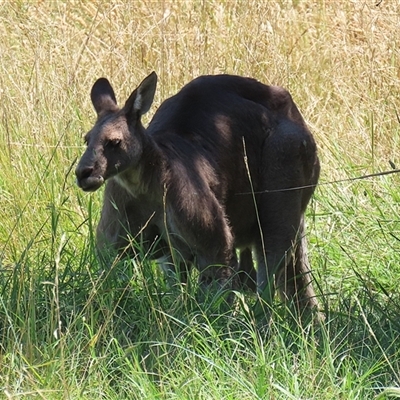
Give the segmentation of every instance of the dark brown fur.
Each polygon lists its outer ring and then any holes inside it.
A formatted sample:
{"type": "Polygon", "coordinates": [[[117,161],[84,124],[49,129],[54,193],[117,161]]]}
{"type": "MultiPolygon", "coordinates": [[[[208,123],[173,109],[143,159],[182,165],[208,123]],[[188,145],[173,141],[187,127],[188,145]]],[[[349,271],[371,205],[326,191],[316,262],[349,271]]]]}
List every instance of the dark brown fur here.
{"type": "Polygon", "coordinates": [[[128,235],[135,237],[141,232],[144,241],[151,245],[157,237],[162,237],[155,248],[159,255],[169,256],[170,244],[181,262],[194,263],[200,271],[201,281],[206,284],[215,279],[222,285],[227,284],[237,267],[236,249],[242,249],[240,256],[243,272],[239,274],[244,280],[246,273],[253,277],[251,250],[255,253],[257,264],[257,286],[260,293],[274,281],[285,300],[294,300],[296,307],[314,308],[317,304],[311,282],[304,235],[304,213],[318,180],[320,166],[314,140],[289,93],[280,87],[267,86],[253,79],[226,75],[199,77],[188,84],[176,95],[166,100],[157,111],[146,130],[141,123],[141,116],[150,108],[156,86],[156,75],[152,72],[131,95],[122,109],[118,108],[113,90],[108,81],[102,77],[94,84],[91,95],[98,117],[96,124],[86,136],[87,148],[76,170],[78,184],[85,191],[95,191],[106,181],[103,209],[97,231],[99,246],[111,245],[118,249],[126,247],[128,235]]]}

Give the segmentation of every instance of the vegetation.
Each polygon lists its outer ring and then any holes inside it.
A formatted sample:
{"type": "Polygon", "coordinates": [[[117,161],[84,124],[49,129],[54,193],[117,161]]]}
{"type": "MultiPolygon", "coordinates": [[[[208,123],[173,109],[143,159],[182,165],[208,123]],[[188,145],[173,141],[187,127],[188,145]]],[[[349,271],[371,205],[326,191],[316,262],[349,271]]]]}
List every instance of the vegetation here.
{"type": "Polygon", "coordinates": [[[340,180],[392,169],[400,165],[400,5],[394,1],[272,1],[83,2],[24,2],[19,0],[0,3],[0,210],[0,364],[0,396],[10,399],[362,399],[400,398],[400,177],[398,173],[354,181],[340,180]],[[74,185],[74,166],[83,149],[83,136],[95,119],[88,92],[96,78],[107,75],[123,100],[152,69],[159,73],[159,86],[152,110],[186,83],[200,74],[229,73],[251,76],[270,84],[279,84],[289,89],[317,140],[322,167],[321,180],[307,215],[310,256],[320,301],[326,313],[325,324],[302,328],[294,325],[277,299],[271,326],[259,327],[250,310],[255,300],[250,294],[239,294],[234,310],[217,314],[213,300],[200,306],[195,300],[195,276],[190,288],[169,287],[146,253],[127,261],[116,260],[106,271],[99,264],[93,252],[93,229],[98,219],[101,193],[85,194],[74,185]]]}

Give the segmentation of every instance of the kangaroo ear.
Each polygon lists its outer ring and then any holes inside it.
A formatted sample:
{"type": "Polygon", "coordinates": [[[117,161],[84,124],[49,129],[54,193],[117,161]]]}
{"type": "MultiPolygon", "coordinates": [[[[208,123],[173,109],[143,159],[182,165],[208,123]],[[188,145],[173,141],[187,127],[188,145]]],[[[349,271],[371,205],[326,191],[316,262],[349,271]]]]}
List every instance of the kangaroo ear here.
{"type": "Polygon", "coordinates": [[[117,109],[117,102],[115,96],[114,91],[109,81],[105,78],[99,78],[95,83],[92,88],[91,93],[91,99],[94,107],[98,115],[103,112],[108,111],[113,111],[117,109]]]}
{"type": "Polygon", "coordinates": [[[149,111],[150,108],[153,101],[157,84],[157,74],[153,71],[150,75],[145,78],[137,88],[133,92],[128,99],[125,104],[123,110],[128,116],[130,115],[134,116],[135,115],[139,117],[149,111]]]}

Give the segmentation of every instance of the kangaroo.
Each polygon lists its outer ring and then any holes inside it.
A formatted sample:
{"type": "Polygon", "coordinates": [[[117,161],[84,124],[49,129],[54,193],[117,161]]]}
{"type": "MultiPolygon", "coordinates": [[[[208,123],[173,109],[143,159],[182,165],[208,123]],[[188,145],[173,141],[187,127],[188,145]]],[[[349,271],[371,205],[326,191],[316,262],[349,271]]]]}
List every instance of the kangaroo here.
{"type": "Polygon", "coordinates": [[[110,246],[120,250],[128,244],[128,237],[142,234],[143,242],[150,246],[156,242],[155,248],[157,256],[164,256],[171,261],[171,247],[180,262],[194,264],[199,270],[201,284],[208,286],[212,281],[228,288],[237,269],[245,271],[238,276],[256,280],[257,291],[269,304],[275,287],[279,290],[282,300],[293,302],[297,309],[312,309],[318,305],[312,285],[306,247],[304,214],[318,181],[320,169],[315,142],[290,94],[282,87],[265,85],[254,79],[230,75],[200,76],[185,86],[175,95],[164,101],[155,113],[147,128],[142,125],[141,116],[148,112],[153,101],[157,83],[157,76],[154,71],[133,91],[122,108],[118,107],[113,88],[105,77],[98,79],[92,87],[91,98],[97,117],[96,125],[84,136],[87,147],[76,169],[77,184],[85,191],[96,191],[105,183],[104,202],[97,230],[97,241],[100,248],[110,246]],[[252,267],[252,251],[255,255],[257,270],[252,267]],[[241,250],[239,264],[236,254],[236,249],[241,250]]]}

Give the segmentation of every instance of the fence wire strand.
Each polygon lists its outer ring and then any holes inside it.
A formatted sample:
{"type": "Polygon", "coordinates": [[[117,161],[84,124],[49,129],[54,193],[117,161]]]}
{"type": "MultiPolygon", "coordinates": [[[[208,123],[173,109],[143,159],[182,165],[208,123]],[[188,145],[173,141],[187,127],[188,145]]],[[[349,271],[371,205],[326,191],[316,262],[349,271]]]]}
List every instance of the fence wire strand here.
{"type": "MultiPolygon", "coordinates": [[[[236,193],[236,195],[243,195],[285,192],[304,189],[310,188],[314,188],[318,186],[323,186],[356,181],[360,180],[364,180],[372,178],[400,173],[400,168],[392,168],[394,169],[390,170],[374,173],[362,175],[354,177],[346,178],[325,182],[318,182],[317,184],[300,186],[288,188],[265,190],[252,192],[248,192],[236,193]]],[[[70,149],[81,149],[85,148],[85,144],[79,145],[59,145],[61,144],[52,145],[32,143],[32,144],[17,142],[8,142],[7,145],[10,146],[31,147],[34,148],[48,148],[55,149],[53,148],[70,149]]],[[[394,167],[394,164],[389,160],[390,165],[394,167]]]]}

